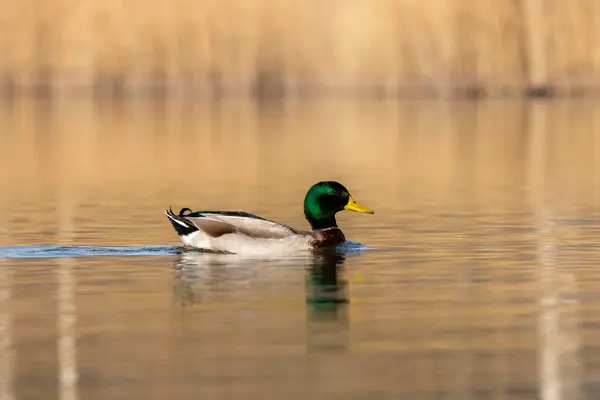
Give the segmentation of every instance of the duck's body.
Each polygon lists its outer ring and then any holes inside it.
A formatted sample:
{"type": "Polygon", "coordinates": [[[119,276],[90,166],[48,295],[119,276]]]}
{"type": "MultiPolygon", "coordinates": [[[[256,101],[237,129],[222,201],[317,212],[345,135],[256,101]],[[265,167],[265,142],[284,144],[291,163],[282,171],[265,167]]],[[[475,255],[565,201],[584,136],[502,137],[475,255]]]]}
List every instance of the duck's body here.
{"type": "Polygon", "coordinates": [[[373,211],[357,204],[341,184],[334,182],[320,182],[311,188],[305,198],[305,215],[312,227],[313,231],[299,231],[286,225],[245,212],[231,211],[192,211],[184,207],[177,216],[170,209],[165,212],[179,237],[186,246],[213,251],[243,254],[286,253],[339,245],[347,239],[335,221],[335,213],[343,209],[373,214],[373,211]]]}

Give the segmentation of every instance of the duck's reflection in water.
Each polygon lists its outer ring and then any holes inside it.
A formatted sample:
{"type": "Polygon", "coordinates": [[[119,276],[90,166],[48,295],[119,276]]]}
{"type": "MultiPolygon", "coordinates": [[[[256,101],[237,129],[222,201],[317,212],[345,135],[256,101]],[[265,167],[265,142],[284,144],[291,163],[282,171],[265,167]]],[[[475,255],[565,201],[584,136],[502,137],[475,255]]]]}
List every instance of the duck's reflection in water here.
{"type": "Polygon", "coordinates": [[[334,311],[338,309],[337,305],[347,303],[348,301],[347,281],[342,278],[343,266],[346,258],[344,254],[333,251],[312,254],[311,263],[307,267],[307,302],[311,305],[313,309],[320,310],[334,311]]]}
{"type": "MultiPolygon", "coordinates": [[[[343,275],[346,255],[338,250],[329,250],[287,257],[256,257],[188,251],[179,254],[174,264],[174,295],[176,308],[197,306],[203,303],[208,306],[223,309],[234,307],[256,307],[264,309],[290,308],[286,313],[306,312],[306,348],[308,352],[346,352],[348,347],[349,308],[348,284],[343,275]],[[304,295],[299,289],[304,282],[304,295]],[[303,303],[305,311],[297,308],[303,303]]],[[[273,310],[272,318],[276,318],[278,314],[273,310]]],[[[260,314],[262,319],[271,314],[260,314]]],[[[301,337],[301,333],[297,331],[297,337],[301,337]]]]}
{"type": "Polygon", "coordinates": [[[344,254],[333,251],[329,251],[318,254],[314,254],[310,264],[307,268],[306,290],[307,308],[306,306],[307,320],[306,328],[307,348],[308,353],[339,352],[345,353],[348,349],[349,325],[348,307],[349,303],[349,289],[347,280],[343,278],[344,266],[346,258],[344,254]]]}
{"type": "Polygon", "coordinates": [[[272,303],[288,298],[289,288],[295,288],[298,284],[295,279],[299,269],[306,264],[310,257],[309,253],[286,257],[254,255],[250,256],[185,250],[180,253],[174,263],[173,269],[174,275],[174,295],[180,305],[185,306],[191,306],[203,303],[227,302],[229,304],[242,302],[247,305],[251,303],[260,303],[264,300],[272,303]]]}

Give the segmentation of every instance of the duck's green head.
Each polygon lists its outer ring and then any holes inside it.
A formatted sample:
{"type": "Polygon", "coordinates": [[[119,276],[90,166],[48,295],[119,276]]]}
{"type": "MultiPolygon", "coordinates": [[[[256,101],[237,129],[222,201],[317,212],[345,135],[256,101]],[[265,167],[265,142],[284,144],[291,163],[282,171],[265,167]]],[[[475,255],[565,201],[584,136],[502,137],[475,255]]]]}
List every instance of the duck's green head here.
{"type": "Polygon", "coordinates": [[[343,210],[349,210],[363,213],[374,214],[372,210],[357,203],[352,197],[347,189],[339,183],[334,181],[323,181],[312,186],[307,193],[304,200],[304,214],[313,229],[323,229],[337,226],[335,218],[336,213],[343,210]]]}

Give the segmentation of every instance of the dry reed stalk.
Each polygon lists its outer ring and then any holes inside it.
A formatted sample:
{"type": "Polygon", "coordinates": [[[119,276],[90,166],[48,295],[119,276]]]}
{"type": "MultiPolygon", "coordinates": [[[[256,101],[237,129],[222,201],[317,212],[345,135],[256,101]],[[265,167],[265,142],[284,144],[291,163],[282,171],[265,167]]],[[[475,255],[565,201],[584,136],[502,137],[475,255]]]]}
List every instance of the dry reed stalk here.
{"type": "Polygon", "coordinates": [[[0,84],[14,83],[16,87],[67,90],[79,88],[95,88],[102,93],[144,92],[148,90],[251,94],[269,96],[319,90],[358,91],[385,96],[413,90],[452,94],[455,89],[470,88],[472,94],[501,92],[530,85],[588,86],[597,84],[600,66],[599,27],[594,22],[600,15],[600,3],[590,0],[561,1],[557,0],[510,0],[504,1],[380,0],[373,2],[354,0],[317,1],[259,0],[248,2],[237,0],[175,0],[168,2],[133,0],[77,0],[4,2],[0,9],[0,84]]]}

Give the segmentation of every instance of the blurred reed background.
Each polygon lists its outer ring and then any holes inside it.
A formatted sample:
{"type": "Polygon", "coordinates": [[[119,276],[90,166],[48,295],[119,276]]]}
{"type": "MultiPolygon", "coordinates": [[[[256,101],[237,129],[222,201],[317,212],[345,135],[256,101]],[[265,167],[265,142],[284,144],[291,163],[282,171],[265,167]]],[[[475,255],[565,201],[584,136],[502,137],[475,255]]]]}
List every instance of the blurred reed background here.
{"type": "Polygon", "coordinates": [[[600,2],[592,0],[452,0],[375,0],[304,0],[175,0],[169,1],[137,0],[24,0],[3,2],[0,9],[0,84],[5,95],[56,95],[78,93],[102,95],[177,94],[284,96],[337,93],[385,96],[412,95],[566,95],[594,93],[600,74],[600,24],[595,23],[600,17],[600,2]]]}

